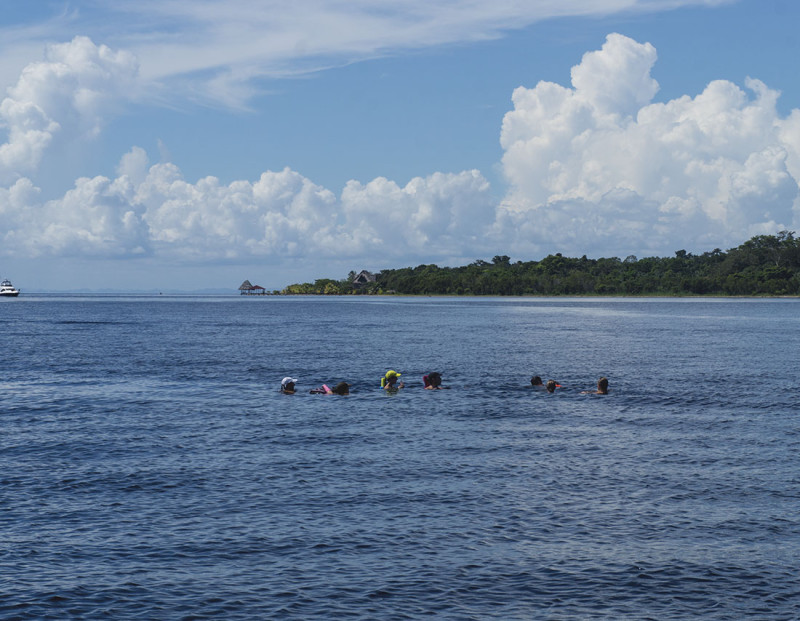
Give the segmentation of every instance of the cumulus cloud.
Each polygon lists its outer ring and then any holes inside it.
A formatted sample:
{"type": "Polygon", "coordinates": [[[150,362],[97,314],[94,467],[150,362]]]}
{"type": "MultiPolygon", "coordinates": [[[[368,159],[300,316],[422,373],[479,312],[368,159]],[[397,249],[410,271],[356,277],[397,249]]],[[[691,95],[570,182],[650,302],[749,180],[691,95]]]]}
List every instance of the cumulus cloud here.
{"type": "Polygon", "coordinates": [[[7,141],[0,146],[0,178],[10,186],[0,190],[0,255],[19,257],[99,257],[126,258],[152,256],[187,262],[246,261],[256,258],[331,257],[383,257],[428,256],[462,250],[467,240],[476,240],[494,218],[486,180],[476,171],[453,174],[437,173],[410,181],[405,187],[381,178],[363,185],[352,180],[339,197],[291,169],[264,172],[256,182],[241,180],[225,185],[211,175],[194,183],[185,180],[176,164],[166,163],[151,166],[146,151],[136,146],[121,158],[114,179],[101,176],[80,179],[60,199],[44,200],[31,178],[52,142],[94,136],[102,129],[104,116],[135,90],[137,63],[133,55],[101,46],[82,36],[66,44],[49,46],[44,62],[29,64],[0,106],[0,120],[7,131],[7,141]]]}
{"type": "Polygon", "coordinates": [[[215,177],[207,177],[193,184],[183,180],[177,167],[167,164],[152,167],[146,179],[137,189],[134,201],[142,206],[151,237],[161,253],[180,256],[185,259],[215,260],[236,259],[275,255],[287,258],[317,251],[315,239],[335,231],[335,198],[331,192],[315,185],[301,175],[288,169],[278,172],[265,172],[257,182],[239,181],[223,186],[215,177]]]}
{"type": "Polygon", "coordinates": [[[236,181],[226,186],[211,176],[192,183],[185,180],[177,166],[168,163],[149,166],[144,150],[135,148],[121,159],[116,180],[102,177],[80,179],[62,199],[40,202],[38,191],[28,179],[20,179],[10,189],[0,191],[0,218],[7,228],[0,253],[10,256],[78,256],[123,257],[152,256],[184,262],[244,261],[279,258],[286,261],[296,257],[393,259],[412,256],[425,257],[463,250],[465,245],[477,244],[494,217],[488,182],[476,171],[416,178],[403,187],[383,178],[364,185],[352,180],[339,197],[291,169],[264,172],[256,182],[236,181]]]}
{"type": "Polygon", "coordinates": [[[612,33],[600,50],[588,53],[572,71],[572,88],[542,81],[533,88],[519,87],[513,94],[514,109],[505,115],[501,135],[503,169],[511,187],[499,210],[495,231],[499,236],[509,233],[516,252],[546,251],[669,254],[678,248],[705,249],[735,245],[753,235],[795,227],[800,223],[798,111],[783,119],[776,111],[777,93],[753,78],[746,82],[749,93],[729,81],[714,81],[695,97],[686,96],[663,103],[653,102],[658,86],[649,74],[657,58],[655,48],[612,33]]]}
{"type": "Polygon", "coordinates": [[[494,215],[493,204],[489,194],[489,184],[477,170],[453,174],[436,173],[426,178],[415,178],[402,188],[392,181],[380,177],[365,185],[355,181],[349,182],[342,194],[342,207],[345,218],[345,228],[350,238],[350,252],[366,256],[378,252],[388,257],[397,258],[404,256],[458,255],[481,247],[483,234],[491,223],[494,215]]]}
{"type": "Polygon", "coordinates": [[[131,93],[138,69],[136,60],[130,52],[112,50],[104,45],[98,46],[86,37],[76,37],[71,42],[48,46],[44,61],[29,64],[23,71],[16,84],[8,90],[8,95],[0,103],[0,130],[6,131],[6,141],[0,145],[0,181],[9,182],[35,170],[46,150],[59,136],[64,140],[97,136],[102,127],[105,114],[131,93]]]}
{"type": "Polygon", "coordinates": [[[369,182],[349,181],[339,196],[292,169],[265,172],[257,179],[224,184],[212,175],[192,183],[171,163],[151,164],[145,151],[135,146],[121,158],[114,177],[81,178],[62,197],[45,201],[35,183],[20,173],[35,164],[49,143],[65,132],[93,134],[102,124],[102,114],[136,74],[135,59],[79,39],[50,50],[47,63],[31,65],[0,107],[10,138],[0,149],[0,169],[10,180],[0,191],[0,257],[145,257],[182,264],[266,261],[272,262],[352,260],[354,264],[394,266],[423,261],[449,262],[501,254],[534,259],[551,252],[593,256],[667,254],[683,247],[691,251],[731,247],[754,235],[800,225],[800,109],[783,118],[776,112],[777,93],[757,80],[747,80],[744,89],[728,81],[713,81],[699,94],[655,103],[658,86],[650,74],[658,55],[653,47],[613,33],[600,50],[589,52],[571,72],[571,87],[546,82],[513,91],[513,108],[504,118],[501,135],[508,192],[498,206],[481,172],[433,173],[402,185],[381,176],[369,182]]]}
{"type": "Polygon", "coordinates": [[[103,177],[79,179],[71,190],[58,200],[41,201],[39,191],[28,178],[22,178],[9,188],[0,190],[0,222],[2,226],[2,254],[6,256],[35,258],[40,256],[118,258],[149,254],[150,240],[141,216],[141,210],[129,200],[132,195],[130,186],[122,179],[111,181],[103,177]]]}

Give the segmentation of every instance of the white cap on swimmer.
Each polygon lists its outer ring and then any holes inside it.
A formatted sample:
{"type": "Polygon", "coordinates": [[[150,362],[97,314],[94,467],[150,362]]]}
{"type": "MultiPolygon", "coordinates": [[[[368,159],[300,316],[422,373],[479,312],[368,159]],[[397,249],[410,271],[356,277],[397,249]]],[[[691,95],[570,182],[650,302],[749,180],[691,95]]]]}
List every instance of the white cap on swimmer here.
{"type": "Polygon", "coordinates": [[[285,377],[281,382],[281,386],[283,387],[290,383],[297,383],[298,380],[294,378],[290,377],[285,377]]]}

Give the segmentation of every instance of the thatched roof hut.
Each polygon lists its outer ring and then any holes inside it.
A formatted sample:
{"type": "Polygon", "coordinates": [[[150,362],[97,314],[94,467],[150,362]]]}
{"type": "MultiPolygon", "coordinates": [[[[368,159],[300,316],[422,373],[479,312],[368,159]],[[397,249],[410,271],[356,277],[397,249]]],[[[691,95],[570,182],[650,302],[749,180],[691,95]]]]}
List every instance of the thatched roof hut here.
{"type": "Polygon", "coordinates": [[[363,270],[353,278],[352,283],[356,286],[360,286],[368,284],[376,281],[376,275],[366,270],[363,270]]]}
{"type": "Polygon", "coordinates": [[[263,286],[255,285],[251,284],[249,280],[245,280],[239,288],[240,295],[266,295],[266,290],[263,286]]]}

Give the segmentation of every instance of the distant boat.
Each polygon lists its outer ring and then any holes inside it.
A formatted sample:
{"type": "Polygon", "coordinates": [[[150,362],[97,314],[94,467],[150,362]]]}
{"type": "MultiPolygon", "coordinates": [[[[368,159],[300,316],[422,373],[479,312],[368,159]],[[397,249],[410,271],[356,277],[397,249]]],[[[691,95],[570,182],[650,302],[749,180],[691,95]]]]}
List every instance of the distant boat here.
{"type": "Polygon", "coordinates": [[[17,297],[20,292],[18,289],[14,288],[11,282],[7,279],[0,282],[0,296],[5,297],[17,297]]]}

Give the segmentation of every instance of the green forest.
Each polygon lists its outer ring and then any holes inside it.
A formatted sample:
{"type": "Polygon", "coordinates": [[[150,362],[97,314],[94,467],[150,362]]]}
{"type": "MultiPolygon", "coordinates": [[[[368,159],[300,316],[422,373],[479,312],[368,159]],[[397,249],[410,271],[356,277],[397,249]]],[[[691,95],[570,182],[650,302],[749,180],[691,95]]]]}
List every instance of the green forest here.
{"type": "Polygon", "coordinates": [[[566,295],[648,295],[681,296],[687,295],[764,296],[800,295],[800,242],[791,231],[782,231],[776,235],[759,235],[728,251],[717,249],[695,255],[680,249],[671,257],[638,258],[634,256],[592,259],[586,257],[572,258],[553,253],[539,261],[513,261],[507,256],[494,256],[491,261],[479,260],[462,267],[441,267],[431,264],[395,269],[386,269],[375,275],[374,283],[354,284],[355,271],[342,280],[320,279],[312,283],[293,284],[276,293],[333,295],[358,294],[541,296],[566,295]]]}

